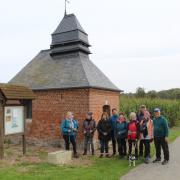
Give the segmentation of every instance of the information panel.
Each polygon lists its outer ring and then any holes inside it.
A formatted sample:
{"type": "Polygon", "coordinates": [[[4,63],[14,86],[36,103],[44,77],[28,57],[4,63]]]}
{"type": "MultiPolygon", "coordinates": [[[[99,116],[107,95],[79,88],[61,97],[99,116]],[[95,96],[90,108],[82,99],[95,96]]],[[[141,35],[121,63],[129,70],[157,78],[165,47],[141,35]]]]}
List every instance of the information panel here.
{"type": "Polygon", "coordinates": [[[24,133],[24,107],[22,106],[7,106],[6,108],[5,106],[5,110],[4,117],[5,115],[4,123],[5,131],[5,135],[15,134],[20,133],[24,133]]]}

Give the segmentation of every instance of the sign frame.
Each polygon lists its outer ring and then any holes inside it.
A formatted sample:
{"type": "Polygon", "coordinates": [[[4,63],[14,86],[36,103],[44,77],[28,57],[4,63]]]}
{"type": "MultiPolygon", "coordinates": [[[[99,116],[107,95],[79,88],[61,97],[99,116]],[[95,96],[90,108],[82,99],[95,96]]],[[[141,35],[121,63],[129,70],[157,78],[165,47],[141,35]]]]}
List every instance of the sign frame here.
{"type": "Polygon", "coordinates": [[[4,137],[13,136],[22,136],[22,145],[23,155],[27,154],[26,153],[26,124],[25,126],[26,117],[27,105],[26,100],[20,101],[17,104],[15,103],[12,104],[6,103],[8,101],[5,99],[0,99],[1,100],[0,103],[0,111],[2,114],[2,116],[0,116],[0,128],[1,126],[0,133],[0,159],[3,159],[4,157],[4,137]],[[5,134],[5,108],[7,107],[23,107],[23,112],[22,116],[23,122],[23,130],[25,131],[18,133],[14,133],[6,135],[5,134]]]}
{"type": "MultiPolygon", "coordinates": [[[[4,136],[20,135],[23,135],[25,132],[25,120],[24,113],[25,107],[22,105],[6,105],[4,108],[4,136]],[[12,110],[18,109],[22,112],[19,113],[21,113],[21,117],[15,117],[19,119],[20,118],[21,120],[21,130],[18,132],[14,131],[16,132],[9,133],[11,132],[8,133],[7,127],[6,124],[6,122],[7,124],[6,119],[8,116],[6,116],[6,112],[8,108],[11,110],[11,114],[9,116],[11,115],[12,120],[11,118],[10,121],[13,121],[14,117],[13,118],[13,113],[14,111],[12,110]]],[[[11,130],[13,128],[12,126],[11,130]]]]}
{"type": "MultiPolygon", "coordinates": [[[[8,84],[4,84],[0,83],[0,159],[3,159],[4,157],[4,137],[8,136],[12,137],[13,136],[22,136],[22,141],[23,155],[25,155],[26,151],[26,117],[28,105],[29,102],[37,98],[36,97],[36,96],[32,90],[27,87],[18,85],[8,84]],[[21,129],[22,127],[23,131],[19,133],[19,131],[17,134],[17,132],[6,135],[5,134],[5,108],[8,107],[13,107],[13,106],[17,107],[19,106],[23,106],[23,112],[21,112],[21,120],[23,123],[21,129]]],[[[15,113],[17,120],[18,113],[15,113]]]]}

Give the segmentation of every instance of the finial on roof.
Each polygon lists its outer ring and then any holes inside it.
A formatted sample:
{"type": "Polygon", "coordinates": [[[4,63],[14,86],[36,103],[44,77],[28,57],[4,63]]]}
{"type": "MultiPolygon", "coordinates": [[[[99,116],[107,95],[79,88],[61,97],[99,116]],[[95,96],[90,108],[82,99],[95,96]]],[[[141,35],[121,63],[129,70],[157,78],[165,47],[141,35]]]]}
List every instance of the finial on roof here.
{"type": "Polygon", "coordinates": [[[66,17],[67,13],[67,3],[71,3],[70,2],[69,0],[65,0],[65,14],[64,14],[66,17]]]}

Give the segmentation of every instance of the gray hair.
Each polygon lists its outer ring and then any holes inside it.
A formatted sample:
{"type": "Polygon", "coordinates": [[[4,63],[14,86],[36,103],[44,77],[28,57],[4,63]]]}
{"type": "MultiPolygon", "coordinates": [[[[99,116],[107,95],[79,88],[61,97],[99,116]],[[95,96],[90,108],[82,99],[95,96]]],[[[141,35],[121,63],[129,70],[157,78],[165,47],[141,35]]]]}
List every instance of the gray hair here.
{"type": "Polygon", "coordinates": [[[136,113],[135,112],[131,112],[129,116],[130,120],[133,120],[137,118],[136,113]]]}

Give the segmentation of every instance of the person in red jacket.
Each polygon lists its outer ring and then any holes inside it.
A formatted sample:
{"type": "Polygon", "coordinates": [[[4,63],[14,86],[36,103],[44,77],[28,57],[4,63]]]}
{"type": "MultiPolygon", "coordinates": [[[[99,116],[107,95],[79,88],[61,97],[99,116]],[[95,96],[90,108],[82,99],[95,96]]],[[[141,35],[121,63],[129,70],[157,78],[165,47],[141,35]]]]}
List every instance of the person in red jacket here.
{"type": "Polygon", "coordinates": [[[138,147],[139,131],[139,122],[137,121],[137,117],[135,112],[131,112],[130,115],[130,122],[129,122],[127,130],[128,130],[128,134],[127,136],[129,147],[129,155],[132,155],[132,150],[134,146],[135,152],[135,157],[138,158],[138,147]]]}

